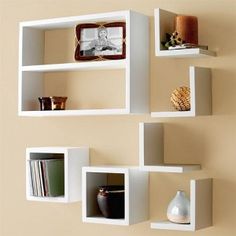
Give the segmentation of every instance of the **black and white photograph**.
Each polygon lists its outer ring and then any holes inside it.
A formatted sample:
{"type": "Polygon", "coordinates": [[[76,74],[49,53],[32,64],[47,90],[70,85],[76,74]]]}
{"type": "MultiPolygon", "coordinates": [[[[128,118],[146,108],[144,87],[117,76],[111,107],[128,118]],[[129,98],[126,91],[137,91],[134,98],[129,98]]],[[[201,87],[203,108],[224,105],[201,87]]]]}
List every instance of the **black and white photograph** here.
{"type": "Polygon", "coordinates": [[[76,33],[78,41],[78,44],[75,53],[75,60],[84,60],[105,59],[120,59],[125,58],[125,23],[119,22],[115,22],[113,23],[109,23],[101,25],[97,24],[85,24],[77,25],[76,29],[76,33]]]}

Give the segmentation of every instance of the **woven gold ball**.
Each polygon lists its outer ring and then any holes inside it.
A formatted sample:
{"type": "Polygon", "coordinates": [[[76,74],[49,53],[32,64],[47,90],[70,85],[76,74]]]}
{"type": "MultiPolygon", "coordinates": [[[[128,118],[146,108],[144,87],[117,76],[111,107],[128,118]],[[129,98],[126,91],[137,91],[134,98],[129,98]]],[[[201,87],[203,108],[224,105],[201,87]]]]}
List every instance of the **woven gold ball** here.
{"type": "Polygon", "coordinates": [[[185,86],[180,86],[182,87],[177,88],[172,92],[170,100],[176,110],[181,111],[189,111],[191,107],[190,106],[190,88],[189,88],[185,86]]]}

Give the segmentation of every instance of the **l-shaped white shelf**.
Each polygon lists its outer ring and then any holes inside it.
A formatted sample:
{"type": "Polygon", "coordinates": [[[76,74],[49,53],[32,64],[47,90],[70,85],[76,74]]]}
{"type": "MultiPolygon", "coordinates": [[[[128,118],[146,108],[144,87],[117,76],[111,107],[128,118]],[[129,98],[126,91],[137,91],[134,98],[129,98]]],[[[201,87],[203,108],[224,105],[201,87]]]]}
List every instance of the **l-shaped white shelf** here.
{"type": "Polygon", "coordinates": [[[148,193],[149,195],[148,173],[142,171],[137,167],[124,167],[108,166],[98,167],[92,166],[94,167],[84,167],[82,170],[82,214],[83,222],[92,223],[108,224],[121,225],[128,225],[138,223],[143,221],[148,220],[149,204],[149,200],[148,193]],[[114,184],[114,183],[109,182],[109,175],[113,174],[122,176],[125,192],[125,205],[124,207],[125,215],[123,219],[112,219],[103,217],[98,207],[97,200],[98,187],[103,185],[114,184]]]}
{"type": "MultiPolygon", "coordinates": [[[[21,116],[53,116],[82,115],[99,115],[145,113],[149,113],[149,50],[146,49],[149,48],[149,20],[147,16],[133,11],[123,11],[95,14],[80,16],[59,18],[24,22],[20,22],[19,45],[19,65],[18,114],[21,116]],[[38,97],[45,96],[44,80],[45,73],[50,72],[60,72],[100,70],[118,70],[124,70],[125,83],[124,104],[122,107],[97,108],[79,109],[73,100],[73,110],[55,111],[39,111],[38,97]],[[82,23],[114,22],[121,21],[126,23],[126,58],[122,60],[90,61],[84,62],[70,62],[66,61],[60,64],[45,64],[44,60],[45,40],[45,34],[48,30],[69,29],[75,29],[76,25],[82,23]]],[[[71,38],[71,43],[74,44],[74,38],[71,38]]]]}
{"type": "Polygon", "coordinates": [[[82,180],[82,167],[89,166],[89,148],[85,147],[32,147],[26,149],[26,196],[27,200],[33,201],[50,202],[55,202],[64,203],[81,201],[82,197],[82,186],[81,188],[82,180]],[[64,159],[64,196],[52,197],[36,196],[32,195],[30,180],[32,181],[30,175],[30,171],[29,160],[45,160],[55,158],[59,156],[64,159]]]}
{"type": "Polygon", "coordinates": [[[162,44],[162,42],[166,40],[166,33],[172,34],[175,30],[174,21],[177,14],[158,8],[154,10],[155,30],[155,52],[156,56],[161,57],[192,57],[201,57],[212,56],[216,56],[215,52],[198,48],[183,49],[173,50],[169,50],[165,48],[162,44]]]}
{"type": "Polygon", "coordinates": [[[205,179],[190,180],[190,224],[181,224],[173,223],[169,221],[159,221],[151,223],[151,228],[154,229],[171,230],[190,231],[194,231],[208,227],[212,226],[212,198],[213,180],[209,178],[205,179]]]}
{"type": "Polygon", "coordinates": [[[124,59],[122,60],[118,60],[98,61],[84,62],[76,63],[72,63],[54,64],[36,65],[22,66],[22,71],[25,72],[47,72],[72,71],[80,71],[99,70],[104,70],[111,69],[109,70],[118,69],[125,69],[126,64],[126,60],[124,59]]]}
{"type": "MultiPolygon", "coordinates": [[[[154,117],[193,117],[203,115],[211,115],[212,113],[212,89],[211,74],[211,70],[210,68],[198,67],[190,66],[189,70],[190,90],[190,104],[191,108],[190,111],[169,111],[151,112],[151,116],[154,117]]],[[[170,105],[171,107],[171,102],[170,105]]]]}
{"type": "Polygon", "coordinates": [[[156,172],[179,173],[187,172],[201,169],[201,166],[198,164],[190,164],[186,165],[176,164],[165,164],[164,159],[164,129],[162,123],[140,123],[139,126],[139,165],[141,169],[145,171],[156,172]]]}

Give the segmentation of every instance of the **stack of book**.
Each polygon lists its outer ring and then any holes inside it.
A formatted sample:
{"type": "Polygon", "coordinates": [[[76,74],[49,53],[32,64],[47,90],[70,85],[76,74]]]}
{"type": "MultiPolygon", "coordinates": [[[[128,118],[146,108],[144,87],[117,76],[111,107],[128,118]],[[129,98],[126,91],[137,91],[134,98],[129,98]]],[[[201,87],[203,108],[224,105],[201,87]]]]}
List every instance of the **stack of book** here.
{"type": "Polygon", "coordinates": [[[32,159],[28,160],[29,172],[30,190],[30,194],[34,196],[43,197],[55,197],[64,195],[64,159],[58,159],[55,158],[51,159],[36,159],[38,160],[32,159]]]}

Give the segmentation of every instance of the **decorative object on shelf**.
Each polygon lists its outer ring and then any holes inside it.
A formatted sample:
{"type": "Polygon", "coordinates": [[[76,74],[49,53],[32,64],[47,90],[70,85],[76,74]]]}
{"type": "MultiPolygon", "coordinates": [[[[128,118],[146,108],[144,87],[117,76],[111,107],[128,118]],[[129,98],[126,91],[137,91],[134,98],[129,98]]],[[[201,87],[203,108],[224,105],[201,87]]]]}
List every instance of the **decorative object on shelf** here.
{"type": "Polygon", "coordinates": [[[95,23],[97,24],[92,23],[78,24],[76,27],[76,32],[77,44],[74,56],[75,60],[93,60],[116,59],[122,59],[126,57],[126,26],[125,22],[121,22],[103,23],[95,23]]]}
{"type": "Polygon", "coordinates": [[[195,48],[200,48],[206,50],[208,50],[208,46],[198,44],[198,22],[197,17],[193,16],[176,15],[175,19],[175,23],[174,21],[175,27],[175,31],[172,33],[166,33],[166,41],[161,42],[163,46],[170,50],[182,49],[195,48]]]}
{"type": "Polygon", "coordinates": [[[60,97],[52,96],[54,97],[49,97],[51,98],[51,102],[52,110],[65,110],[67,97],[60,97]]]}
{"type": "Polygon", "coordinates": [[[125,189],[124,191],[124,186],[120,185],[106,185],[108,186],[103,186],[99,187],[99,190],[97,196],[97,200],[99,208],[101,211],[104,217],[108,218],[112,218],[116,219],[120,218],[124,218],[124,195],[125,189]]]}
{"type": "Polygon", "coordinates": [[[172,92],[170,100],[176,110],[181,111],[189,111],[191,109],[190,100],[190,88],[185,86],[180,86],[182,87],[177,88],[172,92]]]}
{"type": "Polygon", "coordinates": [[[177,191],[176,195],[173,200],[169,203],[167,210],[167,216],[168,220],[174,223],[178,223],[185,224],[190,223],[190,202],[188,198],[187,198],[185,193],[186,192],[178,190],[180,191],[177,191]]]}
{"type": "Polygon", "coordinates": [[[47,110],[51,110],[51,101],[50,97],[39,97],[38,99],[40,103],[40,110],[42,111],[47,110]]]}
{"type": "Polygon", "coordinates": [[[184,41],[179,37],[179,33],[176,31],[171,34],[167,33],[166,34],[166,41],[164,41],[163,40],[162,45],[169,49],[172,48],[176,47],[177,46],[182,45],[186,42],[184,41]]]}
{"type": "Polygon", "coordinates": [[[181,38],[187,43],[198,45],[198,21],[197,17],[194,16],[178,15],[175,18],[175,29],[178,33],[180,38],[181,38]]]}
{"type": "Polygon", "coordinates": [[[206,50],[208,50],[208,46],[195,44],[186,42],[183,38],[181,38],[179,33],[176,31],[175,30],[172,34],[166,33],[166,41],[163,41],[162,44],[165,47],[169,50],[183,49],[192,48],[200,48],[206,50]]]}
{"type": "Polygon", "coordinates": [[[56,96],[52,96],[50,97],[40,97],[38,98],[40,103],[40,110],[44,111],[45,110],[65,110],[67,97],[60,97],[56,96]]]}

